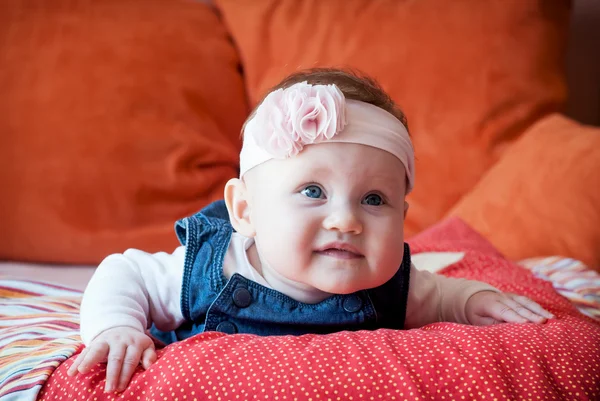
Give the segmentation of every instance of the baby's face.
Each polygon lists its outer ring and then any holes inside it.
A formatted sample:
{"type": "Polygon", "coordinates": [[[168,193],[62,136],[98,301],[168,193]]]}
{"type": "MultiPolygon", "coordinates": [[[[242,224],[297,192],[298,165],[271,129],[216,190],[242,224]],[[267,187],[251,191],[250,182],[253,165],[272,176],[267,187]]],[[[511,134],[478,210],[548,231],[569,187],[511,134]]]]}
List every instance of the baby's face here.
{"type": "Polygon", "coordinates": [[[403,257],[403,227],[405,212],[406,177],[403,165],[397,158],[385,151],[364,145],[344,143],[325,143],[307,146],[298,156],[283,160],[271,160],[256,167],[248,173],[246,182],[250,200],[250,219],[256,233],[255,242],[260,259],[279,274],[307,289],[339,294],[345,294],[381,285],[391,278],[399,268],[403,257]]]}

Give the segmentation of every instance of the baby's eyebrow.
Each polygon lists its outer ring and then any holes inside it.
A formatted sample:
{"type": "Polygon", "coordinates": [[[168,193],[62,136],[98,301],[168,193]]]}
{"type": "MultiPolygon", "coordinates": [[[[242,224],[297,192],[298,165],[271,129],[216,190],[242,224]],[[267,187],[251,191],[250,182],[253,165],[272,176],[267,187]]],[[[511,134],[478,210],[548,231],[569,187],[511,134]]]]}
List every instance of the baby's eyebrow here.
{"type": "Polygon", "coordinates": [[[388,187],[397,187],[397,185],[404,183],[406,179],[406,175],[400,175],[394,174],[392,175],[388,173],[382,174],[372,174],[369,178],[370,182],[374,185],[382,185],[388,187]]]}

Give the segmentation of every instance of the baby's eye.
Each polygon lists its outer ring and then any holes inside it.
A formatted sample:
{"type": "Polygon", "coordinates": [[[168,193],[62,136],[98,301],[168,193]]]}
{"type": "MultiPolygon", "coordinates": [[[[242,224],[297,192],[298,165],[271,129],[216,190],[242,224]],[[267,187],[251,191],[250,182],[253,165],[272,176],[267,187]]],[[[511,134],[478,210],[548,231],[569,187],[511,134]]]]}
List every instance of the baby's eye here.
{"type": "Polygon", "coordinates": [[[379,206],[384,204],[383,200],[381,196],[376,194],[368,194],[364,199],[362,203],[368,205],[375,206],[379,206]]]}
{"type": "Polygon", "coordinates": [[[321,188],[315,185],[309,185],[301,191],[302,194],[310,198],[314,198],[317,199],[322,197],[322,192],[321,188]]]}

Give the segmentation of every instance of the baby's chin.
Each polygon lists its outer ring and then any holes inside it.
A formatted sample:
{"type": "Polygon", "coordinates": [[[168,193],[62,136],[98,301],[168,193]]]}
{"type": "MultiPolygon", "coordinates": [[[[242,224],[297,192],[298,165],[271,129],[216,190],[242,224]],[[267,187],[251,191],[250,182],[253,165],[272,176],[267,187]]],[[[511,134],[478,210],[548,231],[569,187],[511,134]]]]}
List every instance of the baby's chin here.
{"type": "Polygon", "coordinates": [[[346,295],[350,294],[367,289],[377,287],[377,285],[371,285],[367,287],[364,282],[360,283],[349,283],[345,284],[337,283],[332,283],[331,285],[327,286],[320,285],[318,288],[320,291],[336,295],[346,295]]]}
{"type": "Polygon", "coordinates": [[[378,275],[378,277],[374,277],[374,276],[358,278],[356,277],[346,282],[336,281],[326,284],[330,285],[323,285],[323,282],[319,283],[319,287],[316,287],[321,291],[338,295],[345,295],[354,293],[359,291],[372,289],[383,285],[391,279],[396,272],[394,272],[390,277],[378,275]]]}

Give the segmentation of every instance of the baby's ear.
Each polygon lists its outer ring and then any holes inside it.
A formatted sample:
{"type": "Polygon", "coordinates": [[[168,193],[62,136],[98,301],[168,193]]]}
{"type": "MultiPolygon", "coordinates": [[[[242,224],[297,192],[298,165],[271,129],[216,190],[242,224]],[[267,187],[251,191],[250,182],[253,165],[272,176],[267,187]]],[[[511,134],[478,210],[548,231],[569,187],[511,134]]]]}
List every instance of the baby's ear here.
{"type": "Polygon", "coordinates": [[[406,219],[407,214],[409,207],[409,203],[405,201],[404,204],[404,219],[406,219]]]}
{"type": "Polygon", "coordinates": [[[224,194],[224,198],[232,226],[237,232],[247,237],[255,237],[255,231],[250,218],[250,208],[251,206],[248,197],[249,194],[246,185],[242,179],[234,178],[228,181],[225,187],[224,194]]]}

